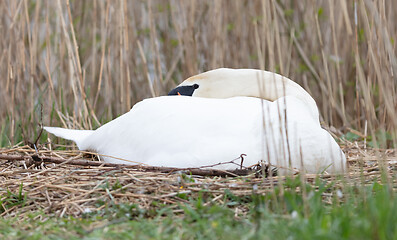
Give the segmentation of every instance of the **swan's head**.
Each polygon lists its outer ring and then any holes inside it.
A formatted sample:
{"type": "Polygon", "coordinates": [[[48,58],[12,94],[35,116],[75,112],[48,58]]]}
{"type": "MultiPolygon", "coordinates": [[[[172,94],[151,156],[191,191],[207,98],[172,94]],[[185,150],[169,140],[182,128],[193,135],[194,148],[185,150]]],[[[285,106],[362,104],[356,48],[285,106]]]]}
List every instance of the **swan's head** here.
{"type": "Polygon", "coordinates": [[[319,115],[316,103],[309,93],[304,90],[301,86],[288,78],[272,72],[253,69],[237,69],[221,68],[202,73],[191,77],[184,81],[174,89],[170,91],[168,95],[183,95],[196,97],[213,98],[227,98],[239,96],[256,97],[271,101],[275,101],[281,97],[287,96],[291,96],[295,97],[306,104],[307,107],[309,108],[314,119],[319,120],[319,115]]]}
{"type": "Polygon", "coordinates": [[[259,93],[257,85],[251,83],[246,81],[251,79],[255,76],[250,76],[258,70],[246,69],[237,69],[221,68],[202,73],[189,78],[184,81],[174,89],[170,91],[168,95],[182,95],[198,97],[213,98],[226,98],[238,96],[245,96],[256,97],[259,93]]]}

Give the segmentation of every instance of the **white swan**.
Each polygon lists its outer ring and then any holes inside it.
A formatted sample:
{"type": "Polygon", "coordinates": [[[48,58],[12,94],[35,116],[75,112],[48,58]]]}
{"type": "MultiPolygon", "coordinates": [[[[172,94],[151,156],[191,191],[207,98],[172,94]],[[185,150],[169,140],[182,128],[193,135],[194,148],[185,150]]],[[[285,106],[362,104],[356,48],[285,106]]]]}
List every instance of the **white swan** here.
{"type": "Polygon", "coordinates": [[[310,173],[318,173],[324,170],[333,173],[343,172],[346,168],[345,156],[333,138],[319,124],[317,106],[309,94],[298,85],[290,80],[279,75],[257,70],[243,70],[217,69],[190,78],[169,93],[203,97],[175,96],[166,96],[148,99],[139,102],[127,113],[95,130],[72,130],[60,128],[44,127],[47,131],[63,138],[75,141],[79,149],[98,152],[106,162],[130,164],[143,163],[155,166],[180,167],[178,168],[210,166],[219,169],[233,169],[239,167],[240,159],[232,163],[216,165],[236,159],[242,154],[247,154],[242,165],[248,167],[262,161],[279,166],[279,173],[283,174],[289,172],[293,168],[310,173]],[[258,82],[273,90],[262,94],[254,85],[258,86],[258,82]],[[236,95],[254,96],[256,97],[232,97],[236,95]],[[256,98],[262,96],[275,102],[256,98]],[[237,79],[242,76],[240,83],[237,79]],[[225,99],[216,99],[217,96],[225,99]]]}

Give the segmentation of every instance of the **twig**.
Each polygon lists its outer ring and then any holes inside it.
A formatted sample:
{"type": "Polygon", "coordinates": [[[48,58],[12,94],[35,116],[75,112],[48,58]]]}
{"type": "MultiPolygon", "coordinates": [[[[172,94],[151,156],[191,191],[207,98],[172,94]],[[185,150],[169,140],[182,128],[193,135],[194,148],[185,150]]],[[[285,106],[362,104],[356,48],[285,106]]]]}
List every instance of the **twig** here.
{"type": "MultiPolygon", "coordinates": [[[[135,165],[118,164],[87,160],[71,160],[54,157],[31,155],[24,156],[16,155],[12,155],[0,154],[0,159],[12,161],[23,161],[30,160],[36,162],[40,162],[61,164],[66,162],[71,165],[90,166],[96,167],[99,166],[119,168],[134,169],[146,172],[150,171],[155,172],[167,173],[184,172],[194,175],[207,176],[241,176],[248,175],[256,171],[249,169],[221,170],[217,169],[186,168],[162,167],[153,166],[135,165]]],[[[209,166],[203,166],[206,168],[215,166],[220,164],[216,164],[209,166]]]]}

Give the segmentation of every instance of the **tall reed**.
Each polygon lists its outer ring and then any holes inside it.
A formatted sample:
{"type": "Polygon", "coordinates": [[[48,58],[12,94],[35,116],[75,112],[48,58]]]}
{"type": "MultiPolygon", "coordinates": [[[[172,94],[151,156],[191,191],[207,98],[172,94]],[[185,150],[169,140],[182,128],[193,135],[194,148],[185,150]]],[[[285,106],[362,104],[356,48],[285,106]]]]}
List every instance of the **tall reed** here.
{"type": "Polygon", "coordinates": [[[56,0],[17,1],[5,0],[0,2],[0,27],[3,33],[0,39],[0,102],[1,146],[15,144],[23,138],[32,139],[37,135],[42,106],[44,124],[78,128],[93,128],[129,110],[133,104],[142,99],[165,94],[183,79],[200,72],[221,67],[244,68],[260,68],[281,73],[299,83],[312,94],[318,104],[324,122],[341,130],[354,129],[363,137],[370,136],[385,148],[396,144],[397,128],[397,64],[396,51],[397,29],[397,1],[376,1],[366,0],[290,1],[286,0],[230,1],[224,0],[214,1],[134,0],[106,1],[102,0],[84,1],[56,0]]]}

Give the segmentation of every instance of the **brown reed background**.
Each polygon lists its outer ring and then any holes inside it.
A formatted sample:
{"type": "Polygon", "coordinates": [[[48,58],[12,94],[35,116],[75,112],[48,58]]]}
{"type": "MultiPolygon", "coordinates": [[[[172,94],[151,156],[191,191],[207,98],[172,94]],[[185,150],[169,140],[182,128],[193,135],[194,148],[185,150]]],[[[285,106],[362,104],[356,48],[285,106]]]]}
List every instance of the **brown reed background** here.
{"type": "Polygon", "coordinates": [[[97,0],[87,1],[47,0],[27,1],[2,0],[0,4],[0,106],[1,146],[12,145],[25,138],[31,140],[38,134],[38,123],[42,121],[46,125],[61,126],[73,128],[94,128],[129,110],[137,101],[154,96],[163,95],[184,79],[201,72],[220,67],[243,68],[259,68],[280,73],[299,83],[312,94],[319,106],[324,122],[345,131],[350,128],[358,130],[363,135],[375,136],[379,133],[390,133],[389,142],[396,143],[397,127],[397,63],[396,52],[397,30],[397,2],[386,0],[312,0],[292,1],[288,0],[238,1],[217,0],[195,1],[150,0],[146,1],[111,1],[97,0]]]}

